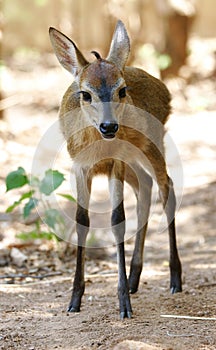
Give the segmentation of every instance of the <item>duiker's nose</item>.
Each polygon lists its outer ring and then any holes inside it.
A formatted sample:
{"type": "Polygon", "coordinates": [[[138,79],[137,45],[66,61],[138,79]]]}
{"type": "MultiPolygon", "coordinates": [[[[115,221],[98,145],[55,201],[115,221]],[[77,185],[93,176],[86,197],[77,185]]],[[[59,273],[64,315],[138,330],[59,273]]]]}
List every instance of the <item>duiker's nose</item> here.
{"type": "Polygon", "coordinates": [[[118,130],[118,124],[113,122],[105,122],[100,124],[100,130],[104,137],[111,138],[112,138],[116,135],[115,134],[118,130]]]}

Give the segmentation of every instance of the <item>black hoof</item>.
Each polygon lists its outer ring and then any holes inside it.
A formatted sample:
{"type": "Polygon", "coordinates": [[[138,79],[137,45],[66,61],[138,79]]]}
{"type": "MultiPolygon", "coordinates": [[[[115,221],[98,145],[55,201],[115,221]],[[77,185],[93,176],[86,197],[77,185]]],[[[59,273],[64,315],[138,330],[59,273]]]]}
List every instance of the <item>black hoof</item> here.
{"type": "Polygon", "coordinates": [[[129,292],[130,294],[134,294],[138,291],[138,287],[134,287],[134,289],[132,286],[130,289],[129,287],[129,292]]]}
{"type": "Polygon", "coordinates": [[[176,286],[172,287],[171,287],[170,291],[172,295],[173,294],[177,293],[182,292],[182,288],[180,287],[174,287],[176,286]]]}
{"type": "Polygon", "coordinates": [[[136,293],[138,290],[139,280],[139,276],[135,278],[131,276],[130,276],[128,281],[129,289],[129,293],[132,294],[136,293]]]}
{"type": "Polygon", "coordinates": [[[122,312],[120,312],[120,319],[123,320],[125,318],[132,318],[132,311],[128,311],[126,310],[122,312]]]}
{"type": "Polygon", "coordinates": [[[129,290],[130,294],[133,294],[137,292],[138,290],[139,283],[140,279],[140,275],[142,270],[142,265],[137,265],[139,266],[132,266],[131,269],[128,281],[129,286],[129,290]]]}
{"type": "Polygon", "coordinates": [[[67,310],[67,312],[80,312],[80,307],[74,307],[71,305],[70,305],[67,310]]]}

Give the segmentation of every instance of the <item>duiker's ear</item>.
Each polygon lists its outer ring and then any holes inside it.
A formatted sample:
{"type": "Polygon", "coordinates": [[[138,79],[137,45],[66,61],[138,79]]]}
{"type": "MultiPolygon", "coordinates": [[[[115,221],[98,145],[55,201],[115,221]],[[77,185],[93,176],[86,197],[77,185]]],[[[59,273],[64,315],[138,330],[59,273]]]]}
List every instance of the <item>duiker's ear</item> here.
{"type": "Polygon", "coordinates": [[[81,68],[82,68],[89,63],[88,62],[81,53],[73,42],[66,36],[54,28],[50,27],[49,30],[50,39],[55,53],[61,65],[73,75],[76,76],[81,68]]]}
{"type": "Polygon", "coordinates": [[[122,21],[118,20],[113,36],[111,44],[109,53],[106,59],[116,64],[121,71],[124,67],[126,63],[130,50],[130,43],[128,35],[124,25],[122,21]]]}

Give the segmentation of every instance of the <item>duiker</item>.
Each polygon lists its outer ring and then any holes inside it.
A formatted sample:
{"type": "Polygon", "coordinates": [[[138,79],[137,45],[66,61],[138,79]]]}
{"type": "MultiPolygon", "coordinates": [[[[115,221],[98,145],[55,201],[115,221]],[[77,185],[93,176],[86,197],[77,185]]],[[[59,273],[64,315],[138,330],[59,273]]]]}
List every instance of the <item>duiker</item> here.
{"type": "Polygon", "coordinates": [[[88,209],[91,190],[92,178],[100,173],[108,176],[112,209],[111,221],[112,229],[116,241],[118,266],[118,291],[120,314],[121,318],[132,317],[132,310],[129,293],[135,293],[138,288],[140,276],[143,265],[143,252],[151,199],[152,177],[157,181],[168,224],[170,251],[170,282],[171,294],[182,291],[181,274],[181,265],[177,251],[175,225],[175,211],[176,201],[172,181],[168,175],[165,162],[163,140],[165,131],[164,126],[170,111],[170,94],[162,82],[140,69],[125,66],[130,50],[130,42],[123,23],[118,20],[107,58],[103,59],[96,51],[91,52],[95,55],[95,59],[91,64],[86,60],[73,41],[54,28],[50,28],[50,37],[56,55],[61,65],[73,75],[74,81],[64,95],[60,110],[60,121],[61,129],[67,142],[68,151],[74,163],[77,187],[77,210],[76,215],[78,242],[77,251],[77,262],[72,295],[68,311],[73,312],[79,312],[85,286],[84,277],[85,246],[87,234],[89,230],[89,220],[88,209]],[[137,198],[137,220],[138,224],[133,255],[131,262],[129,279],[126,274],[124,245],[125,227],[125,218],[123,194],[124,180],[131,185],[137,198]]]}

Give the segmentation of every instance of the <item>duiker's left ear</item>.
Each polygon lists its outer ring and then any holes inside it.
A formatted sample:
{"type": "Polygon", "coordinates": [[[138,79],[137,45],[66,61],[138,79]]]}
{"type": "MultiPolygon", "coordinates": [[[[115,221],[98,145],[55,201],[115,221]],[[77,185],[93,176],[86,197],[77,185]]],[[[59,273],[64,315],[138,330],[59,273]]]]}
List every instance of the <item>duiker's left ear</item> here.
{"type": "Polygon", "coordinates": [[[75,43],[62,33],[56,29],[51,27],[50,26],[49,33],[50,37],[53,48],[56,55],[61,65],[66,69],[74,76],[76,76],[82,68],[88,64],[88,62],[79,50],[75,44],[75,43]]]}
{"type": "Polygon", "coordinates": [[[128,35],[124,25],[122,21],[118,20],[113,36],[111,44],[109,53],[107,57],[107,60],[112,62],[116,64],[121,71],[124,67],[126,63],[130,50],[130,43],[128,35]]]}

